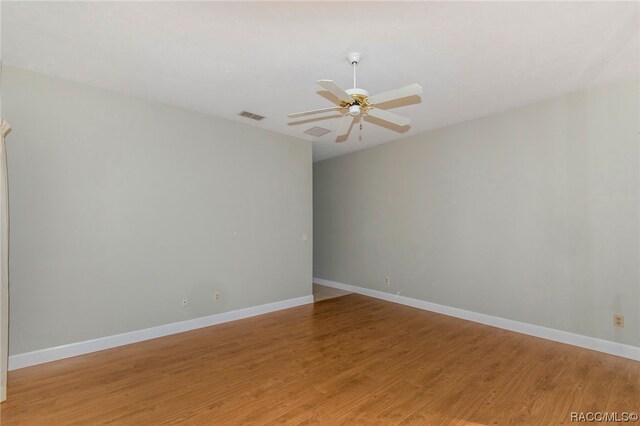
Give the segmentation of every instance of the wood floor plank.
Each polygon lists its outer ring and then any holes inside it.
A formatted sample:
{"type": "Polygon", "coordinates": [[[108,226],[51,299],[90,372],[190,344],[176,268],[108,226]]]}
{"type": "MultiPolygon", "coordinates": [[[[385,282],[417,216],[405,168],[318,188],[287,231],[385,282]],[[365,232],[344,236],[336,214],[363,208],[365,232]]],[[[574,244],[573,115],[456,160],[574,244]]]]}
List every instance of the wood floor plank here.
{"type": "Polygon", "coordinates": [[[640,362],[590,351],[358,295],[352,294],[318,303],[10,372],[8,386],[9,400],[0,405],[1,425],[140,425],[185,424],[194,425],[299,424],[344,425],[395,424],[568,424],[571,411],[640,411],[640,362]]]}

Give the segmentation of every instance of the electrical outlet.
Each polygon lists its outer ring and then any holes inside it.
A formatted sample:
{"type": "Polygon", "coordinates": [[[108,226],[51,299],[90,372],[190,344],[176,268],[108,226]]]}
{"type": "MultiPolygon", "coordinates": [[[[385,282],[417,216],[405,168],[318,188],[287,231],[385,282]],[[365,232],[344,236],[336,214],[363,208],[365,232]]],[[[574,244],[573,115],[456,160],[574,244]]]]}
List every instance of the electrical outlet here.
{"type": "Polygon", "coordinates": [[[214,302],[218,302],[221,301],[221,294],[218,292],[217,291],[214,295],[214,302]]]}
{"type": "Polygon", "coordinates": [[[613,318],[614,320],[614,327],[618,327],[623,328],[624,326],[624,316],[620,314],[614,314],[613,318]]]}
{"type": "Polygon", "coordinates": [[[186,307],[188,304],[188,298],[186,297],[182,299],[182,307],[186,307]]]}
{"type": "Polygon", "coordinates": [[[385,276],[384,278],[384,282],[386,286],[389,286],[390,284],[390,278],[389,276],[385,276]]]}

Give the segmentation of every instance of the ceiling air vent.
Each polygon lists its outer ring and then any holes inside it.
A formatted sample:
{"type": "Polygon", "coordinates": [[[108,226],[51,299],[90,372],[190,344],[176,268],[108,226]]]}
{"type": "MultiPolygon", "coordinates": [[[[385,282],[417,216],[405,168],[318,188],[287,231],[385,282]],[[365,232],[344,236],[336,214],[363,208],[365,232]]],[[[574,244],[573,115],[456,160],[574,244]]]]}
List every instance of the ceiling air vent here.
{"type": "Polygon", "coordinates": [[[324,128],[318,127],[313,127],[309,129],[303,132],[303,133],[318,137],[322,136],[330,132],[330,130],[324,128]]]}
{"type": "Polygon", "coordinates": [[[245,111],[241,111],[238,115],[242,116],[243,117],[258,121],[259,121],[265,118],[265,117],[260,115],[245,111]]]}

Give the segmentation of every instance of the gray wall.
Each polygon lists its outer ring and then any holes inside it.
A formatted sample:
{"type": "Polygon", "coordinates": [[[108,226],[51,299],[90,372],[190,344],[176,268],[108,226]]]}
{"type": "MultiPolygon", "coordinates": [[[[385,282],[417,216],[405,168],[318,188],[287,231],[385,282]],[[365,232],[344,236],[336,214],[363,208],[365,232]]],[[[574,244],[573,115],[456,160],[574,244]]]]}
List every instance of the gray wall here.
{"type": "Polygon", "coordinates": [[[3,112],[14,129],[8,142],[11,230],[11,259],[10,354],[15,354],[311,294],[312,264],[312,172],[310,143],[250,126],[5,66],[3,82],[3,112]],[[212,300],[216,290],[223,294],[220,303],[212,300]],[[190,305],[181,308],[181,299],[187,295],[190,305]],[[308,242],[301,239],[304,232],[310,236],[308,242]]]}
{"type": "Polygon", "coordinates": [[[632,79],[526,106],[500,114],[467,122],[314,164],[314,276],[330,280],[403,295],[445,305],[638,346],[640,301],[639,280],[639,218],[638,79],[632,79]],[[625,314],[626,326],[622,329],[613,328],[613,313],[625,314]],[[383,284],[386,275],[391,277],[391,286],[383,284]]]}

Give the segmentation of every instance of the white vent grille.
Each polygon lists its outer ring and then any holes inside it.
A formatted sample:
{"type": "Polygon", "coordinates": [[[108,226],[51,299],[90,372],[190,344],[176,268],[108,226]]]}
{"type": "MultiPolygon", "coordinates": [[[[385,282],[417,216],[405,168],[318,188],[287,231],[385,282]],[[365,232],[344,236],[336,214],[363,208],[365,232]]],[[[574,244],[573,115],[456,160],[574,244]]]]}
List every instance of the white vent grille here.
{"type": "Polygon", "coordinates": [[[245,111],[241,111],[238,115],[242,116],[243,117],[258,121],[259,121],[265,118],[265,117],[260,115],[245,111]]]}
{"type": "Polygon", "coordinates": [[[330,130],[324,128],[318,127],[313,127],[303,132],[303,133],[318,137],[322,136],[330,132],[330,130]]]}

